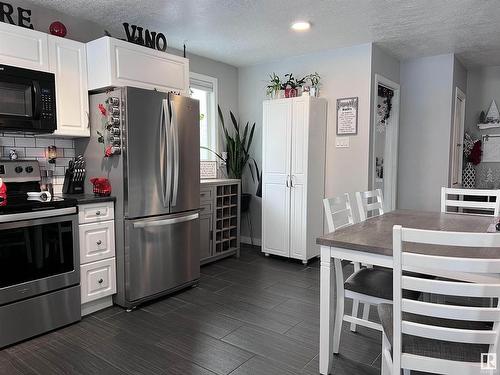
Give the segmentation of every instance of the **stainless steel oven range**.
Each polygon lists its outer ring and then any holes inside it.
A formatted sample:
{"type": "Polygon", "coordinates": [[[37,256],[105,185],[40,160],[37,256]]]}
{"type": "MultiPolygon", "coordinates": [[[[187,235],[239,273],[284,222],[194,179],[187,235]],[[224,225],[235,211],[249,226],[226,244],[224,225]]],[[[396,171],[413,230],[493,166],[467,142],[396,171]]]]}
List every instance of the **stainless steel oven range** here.
{"type": "Polygon", "coordinates": [[[40,192],[40,169],[37,161],[0,161],[0,177],[7,186],[7,198],[0,201],[0,348],[74,322],[81,319],[77,208],[75,200],[44,196],[38,197],[28,197],[28,192],[40,192]]]}

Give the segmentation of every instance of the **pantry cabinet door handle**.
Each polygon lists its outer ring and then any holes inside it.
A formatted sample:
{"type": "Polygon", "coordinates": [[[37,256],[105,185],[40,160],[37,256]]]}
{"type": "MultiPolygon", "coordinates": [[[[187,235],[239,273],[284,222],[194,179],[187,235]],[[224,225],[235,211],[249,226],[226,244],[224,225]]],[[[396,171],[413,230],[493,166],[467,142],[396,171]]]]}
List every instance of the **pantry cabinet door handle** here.
{"type": "Polygon", "coordinates": [[[101,212],[100,211],[96,211],[95,215],[96,213],[96,216],[100,216],[101,214],[101,212]]]}
{"type": "Polygon", "coordinates": [[[102,284],[104,280],[102,278],[97,281],[99,282],[97,283],[102,284]]]}
{"type": "Polygon", "coordinates": [[[101,245],[103,243],[101,242],[103,241],[100,240],[96,241],[97,246],[98,245],[101,245]]]}

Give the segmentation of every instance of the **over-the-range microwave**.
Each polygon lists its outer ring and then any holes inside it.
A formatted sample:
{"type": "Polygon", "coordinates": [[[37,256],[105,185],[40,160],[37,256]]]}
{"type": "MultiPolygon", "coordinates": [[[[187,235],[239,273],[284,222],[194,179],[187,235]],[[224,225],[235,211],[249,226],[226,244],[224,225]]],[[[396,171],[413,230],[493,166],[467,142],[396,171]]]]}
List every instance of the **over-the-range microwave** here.
{"type": "Polygon", "coordinates": [[[51,133],[55,131],[57,126],[56,117],[55,82],[55,76],[51,73],[32,70],[5,65],[0,65],[0,131],[20,131],[38,133],[51,133]]]}

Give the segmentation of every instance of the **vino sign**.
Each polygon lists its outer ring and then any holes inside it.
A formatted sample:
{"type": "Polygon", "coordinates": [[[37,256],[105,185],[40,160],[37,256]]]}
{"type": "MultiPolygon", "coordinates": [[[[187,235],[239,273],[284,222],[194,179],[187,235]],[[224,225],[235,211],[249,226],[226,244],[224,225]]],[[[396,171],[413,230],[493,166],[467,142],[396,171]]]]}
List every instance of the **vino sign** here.
{"type": "Polygon", "coordinates": [[[25,28],[34,29],[34,28],[31,22],[31,10],[18,7],[14,10],[14,6],[8,3],[4,2],[0,2],[0,21],[5,23],[9,23],[13,25],[17,25],[25,28]]]}
{"type": "Polygon", "coordinates": [[[137,44],[161,51],[165,52],[167,48],[167,41],[166,36],[162,33],[154,32],[139,26],[135,25],[129,25],[129,23],[122,23],[126,34],[127,41],[133,43],[137,44]]]}

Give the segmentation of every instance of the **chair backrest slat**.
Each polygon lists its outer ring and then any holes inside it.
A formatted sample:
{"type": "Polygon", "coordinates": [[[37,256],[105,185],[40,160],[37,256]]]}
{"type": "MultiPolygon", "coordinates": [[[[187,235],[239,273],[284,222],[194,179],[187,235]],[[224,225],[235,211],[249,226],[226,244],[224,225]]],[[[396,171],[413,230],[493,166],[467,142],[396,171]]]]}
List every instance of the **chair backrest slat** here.
{"type": "MultiPolygon", "coordinates": [[[[393,230],[394,262],[393,285],[393,374],[399,373],[402,363],[408,365],[408,359],[413,355],[402,352],[402,339],[404,334],[429,339],[455,342],[463,345],[480,344],[489,345],[488,353],[497,353],[499,349],[500,317],[500,259],[492,258],[477,258],[477,252],[481,248],[496,248],[500,251],[500,233],[466,233],[433,231],[405,228],[394,226],[393,230]],[[468,306],[446,304],[446,299],[438,298],[436,303],[433,298],[428,302],[403,298],[403,290],[410,290],[437,295],[461,297],[470,298],[489,298],[496,302],[493,307],[476,306],[471,299],[468,306]],[[452,247],[470,248],[473,258],[433,255],[409,252],[415,250],[415,244],[423,245],[422,249],[430,249],[437,255],[440,247],[446,248],[448,254],[452,247]],[[467,279],[470,283],[451,280],[430,279],[416,275],[403,275],[403,271],[416,271],[424,274],[445,276],[460,275],[460,280],[467,279]]],[[[437,372],[443,369],[444,363],[453,363],[451,360],[437,360],[420,354],[419,359],[426,365],[411,367],[421,370],[427,366],[437,372]]],[[[478,364],[482,358],[477,358],[478,364]]],[[[474,367],[475,362],[469,364],[474,367]]]]}
{"type": "Polygon", "coordinates": [[[462,189],[441,187],[441,212],[445,213],[450,212],[449,208],[457,209],[451,213],[461,213],[459,209],[467,209],[478,210],[481,212],[474,214],[500,216],[500,190],[474,189],[462,189]],[[484,197],[488,199],[486,201],[463,200],[464,196],[475,197],[484,197]],[[454,198],[450,200],[450,196],[454,198]]]}
{"type": "Polygon", "coordinates": [[[360,219],[361,221],[365,221],[369,217],[379,216],[384,214],[383,199],[382,189],[377,189],[372,191],[356,192],[356,197],[360,219]]]}
{"type": "Polygon", "coordinates": [[[469,321],[478,321],[485,322],[500,321],[500,310],[496,308],[483,308],[479,309],[474,307],[450,305],[445,305],[408,299],[402,299],[402,311],[409,313],[439,318],[469,321]]]}
{"type": "Polygon", "coordinates": [[[330,198],[326,198],[323,200],[325,213],[328,226],[329,233],[335,232],[334,231],[353,224],[354,222],[349,194],[346,193],[341,196],[334,197],[330,198]]]}
{"type": "Polygon", "coordinates": [[[493,298],[500,295],[500,286],[488,284],[480,284],[459,282],[435,279],[431,279],[407,276],[402,276],[402,288],[408,290],[419,291],[425,293],[437,294],[454,296],[473,297],[480,295],[486,298],[493,298]]]}

